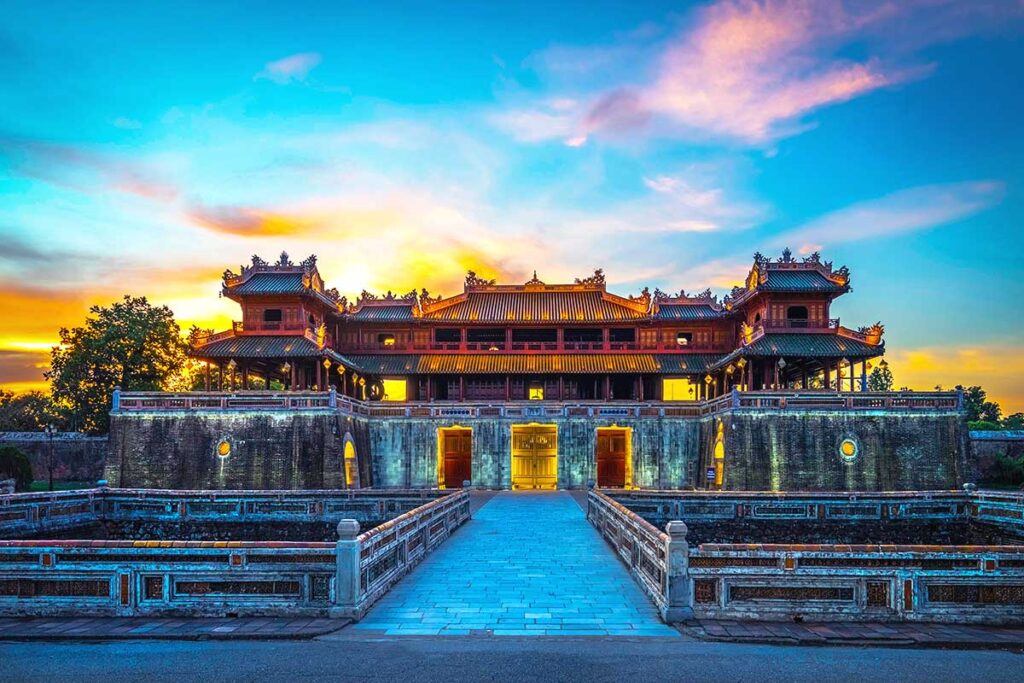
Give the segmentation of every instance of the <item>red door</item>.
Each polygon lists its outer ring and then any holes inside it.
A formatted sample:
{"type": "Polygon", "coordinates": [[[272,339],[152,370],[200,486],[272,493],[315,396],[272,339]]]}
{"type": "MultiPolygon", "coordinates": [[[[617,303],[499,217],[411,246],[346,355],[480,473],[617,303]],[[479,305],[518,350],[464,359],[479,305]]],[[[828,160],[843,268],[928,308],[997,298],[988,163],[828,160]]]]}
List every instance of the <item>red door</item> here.
{"type": "Polygon", "coordinates": [[[443,440],[444,476],[444,488],[461,488],[464,481],[472,481],[472,432],[468,429],[458,429],[456,430],[445,430],[443,440]]]}
{"type": "Polygon", "coordinates": [[[625,488],[626,442],[626,434],[624,430],[599,430],[597,437],[597,483],[598,487],[615,488],[625,488]]]}

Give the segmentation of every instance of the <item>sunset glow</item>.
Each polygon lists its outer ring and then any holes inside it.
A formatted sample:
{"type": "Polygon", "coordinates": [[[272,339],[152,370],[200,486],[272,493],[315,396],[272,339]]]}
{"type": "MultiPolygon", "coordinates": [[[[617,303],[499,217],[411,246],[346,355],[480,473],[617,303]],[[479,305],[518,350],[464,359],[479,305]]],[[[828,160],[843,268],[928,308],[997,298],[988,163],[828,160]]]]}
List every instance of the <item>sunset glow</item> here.
{"type": "Polygon", "coordinates": [[[755,251],[776,255],[785,247],[850,266],[855,295],[838,301],[834,313],[849,325],[885,322],[886,356],[899,388],[982,384],[1007,413],[1024,410],[1024,325],[1021,321],[1024,196],[1024,137],[1020,130],[1024,6],[1015,0],[938,1],[737,0],[691,3],[499,3],[396,6],[341,2],[282,6],[191,2],[124,5],[101,3],[5,2],[0,54],[0,387],[18,391],[44,387],[42,375],[60,328],[81,324],[89,308],[132,293],[171,307],[182,327],[225,328],[239,315],[237,303],[218,297],[222,272],[260,256],[317,254],[325,282],[353,300],[361,290],[458,294],[468,269],[505,283],[573,281],[603,267],[611,291],[627,296],[645,288],[727,291],[743,280],[755,251]]]}

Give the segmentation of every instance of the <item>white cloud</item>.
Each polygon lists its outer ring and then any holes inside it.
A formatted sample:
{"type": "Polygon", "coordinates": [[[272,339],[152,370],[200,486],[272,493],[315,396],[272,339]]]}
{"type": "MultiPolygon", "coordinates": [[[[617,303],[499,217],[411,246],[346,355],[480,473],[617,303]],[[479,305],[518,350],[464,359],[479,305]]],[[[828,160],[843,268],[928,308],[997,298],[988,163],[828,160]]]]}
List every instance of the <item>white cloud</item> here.
{"type": "Polygon", "coordinates": [[[815,251],[842,243],[868,239],[873,239],[935,227],[962,219],[986,210],[999,203],[1005,195],[1005,185],[999,181],[984,180],[979,181],[941,184],[917,187],[898,191],[877,199],[860,202],[825,215],[782,235],[776,242],[781,245],[795,245],[802,252],[815,251]]]}
{"type": "Polygon", "coordinates": [[[255,80],[266,79],[281,84],[304,81],[312,69],[321,63],[321,55],[313,52],[295,54],[267,63],[262,71],[255,76],[255,80]]]}

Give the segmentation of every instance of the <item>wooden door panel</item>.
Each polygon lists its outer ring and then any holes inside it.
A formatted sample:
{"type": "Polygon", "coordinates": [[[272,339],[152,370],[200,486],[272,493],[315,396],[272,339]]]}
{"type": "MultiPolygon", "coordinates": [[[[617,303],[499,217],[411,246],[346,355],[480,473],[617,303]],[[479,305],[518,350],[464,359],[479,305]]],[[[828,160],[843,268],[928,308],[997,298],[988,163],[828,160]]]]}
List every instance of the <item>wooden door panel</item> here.
{"type": "Polygon", "coordinates": [[[601,487],[620,488],[625,487],[625,471],[627,444],[626,434],[622,432],[612,432],[598,433],[596,452],[597,478],[597,485],[601,487]]]}
{"type": "Polygon", "coordinates": [[[512,432],[512,484],[514,489],[557,489],[557,429],[549,426],[514,426],[512,432]]]}
{"type": "Polygon", "coordinates": [[[461,488],[464,481],[472,481],[472,432],[468,430],[449,430],[444,432],[443,445],[444,471],[444,488],[461,488]]]}

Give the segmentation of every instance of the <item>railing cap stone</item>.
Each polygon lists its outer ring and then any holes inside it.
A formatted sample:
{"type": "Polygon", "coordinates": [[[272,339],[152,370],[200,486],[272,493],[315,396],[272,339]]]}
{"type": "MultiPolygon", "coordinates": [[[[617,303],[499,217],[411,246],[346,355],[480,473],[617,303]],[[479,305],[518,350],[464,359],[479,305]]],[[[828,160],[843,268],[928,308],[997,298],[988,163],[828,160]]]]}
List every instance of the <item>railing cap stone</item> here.
{"type": "Polygon", "coordinates": [[[666,533],[673,539],[685,539],[688,533],[688,528],[685,522],[678,520],[668,521],[666,528],[666,533]]]}
{"type": "Polygon", "coordinates": [[[354,540],[359,535],[360,527],[359,522],[353,519],[341,519],[337,526],[337,532],[340,540],[354,540]]]}

